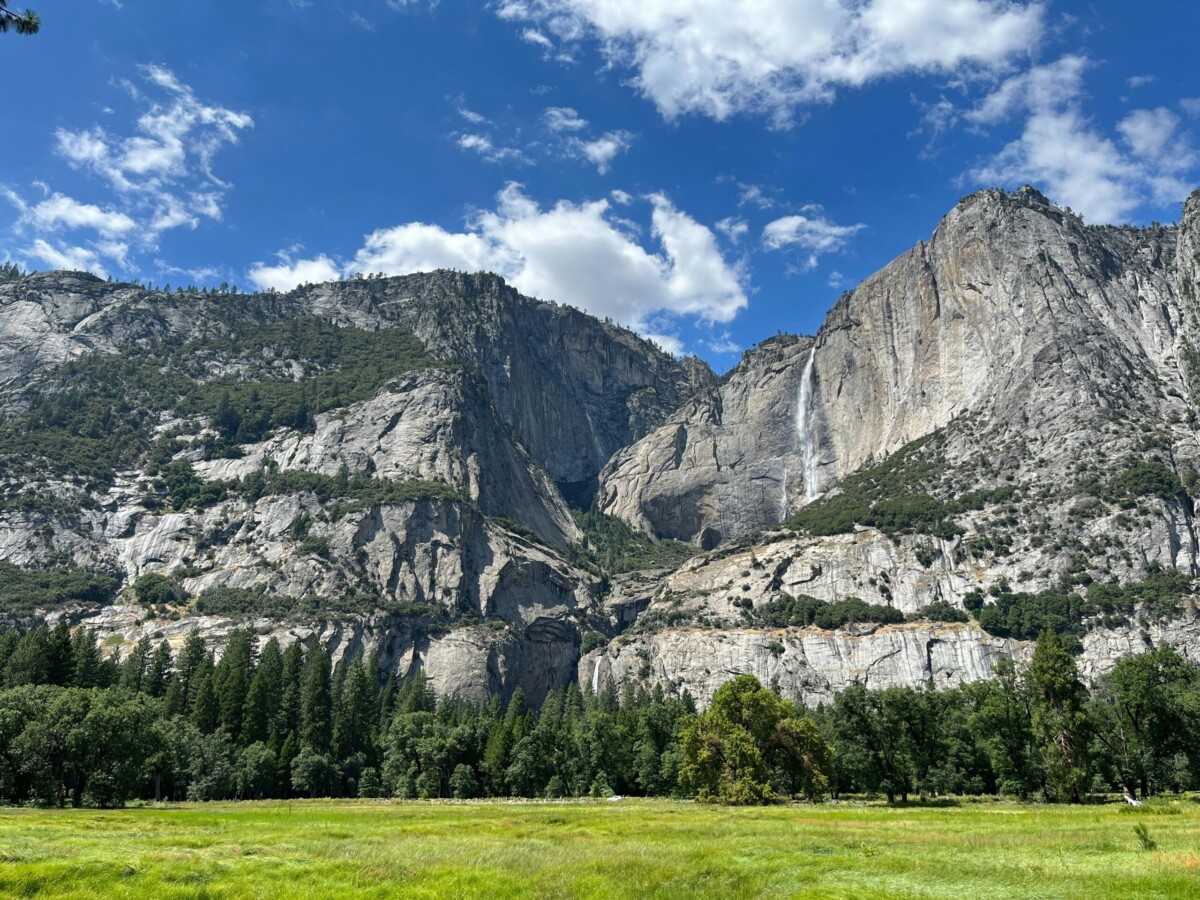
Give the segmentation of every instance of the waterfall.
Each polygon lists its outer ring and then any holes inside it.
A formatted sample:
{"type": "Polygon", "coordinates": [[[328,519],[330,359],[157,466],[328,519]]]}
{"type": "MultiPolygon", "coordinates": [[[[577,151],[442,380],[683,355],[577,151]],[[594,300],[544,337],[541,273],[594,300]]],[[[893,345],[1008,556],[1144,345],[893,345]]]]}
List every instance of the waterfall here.
{"type": "Polygon", "coordinates": [[[803,371],[796,417],[796,428],[799,440],[803,468],[805,501],[812,501],[817,495],[817,450],[813,422],[814,364],[816,347],[814,343],[803,371]]]}

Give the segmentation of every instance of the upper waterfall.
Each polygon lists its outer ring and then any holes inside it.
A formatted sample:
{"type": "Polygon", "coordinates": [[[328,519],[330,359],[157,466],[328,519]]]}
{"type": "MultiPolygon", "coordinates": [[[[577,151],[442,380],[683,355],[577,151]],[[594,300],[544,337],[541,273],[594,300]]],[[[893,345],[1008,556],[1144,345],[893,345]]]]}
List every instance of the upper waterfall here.
{"type": "Polygon", "coordinates": [[[814,364],[816,347],[814,343],[807,360],[802,376],[796,415],[796,428],[799,440],[804,480],[805,501],[812,501],[817,495],[817,449],[815,445],[815,432],[813,425],[814,364]]]}

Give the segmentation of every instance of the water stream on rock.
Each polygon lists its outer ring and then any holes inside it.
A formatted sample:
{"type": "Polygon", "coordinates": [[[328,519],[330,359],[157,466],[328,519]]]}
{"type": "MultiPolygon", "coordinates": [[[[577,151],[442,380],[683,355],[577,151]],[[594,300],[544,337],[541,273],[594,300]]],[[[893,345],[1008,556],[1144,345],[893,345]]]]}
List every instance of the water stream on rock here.
{"type": "Polygon", "coordinates": [[[813,424],[813,398],[815,347],[814,343],[803,371],[796,417],[796,427],[799,440],[803,469],[805,500],[810,503],[817,495],[817,454],[813,424]]]}

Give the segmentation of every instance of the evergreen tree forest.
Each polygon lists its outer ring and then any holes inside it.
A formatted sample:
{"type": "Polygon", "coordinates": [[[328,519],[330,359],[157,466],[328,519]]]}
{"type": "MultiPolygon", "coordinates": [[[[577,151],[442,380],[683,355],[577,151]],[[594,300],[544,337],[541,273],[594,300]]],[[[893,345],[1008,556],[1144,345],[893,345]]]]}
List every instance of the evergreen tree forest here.
{"type": "Polygon", "coordinates": [[[550,694],[536,711],[520,692],[481,705],[435,695],[421,671],[399,680],[360,655],[334,666],[325,648],[260,640],[251,630],[234,631],[219,655],[195,632],[177,649],[143,639],[119,661],[89,630],[60,625],[0,634],[0,803],[113,807],[140,800],[190,801],[307,797],[419,798],[664,796],[731,804],[865,796],[900,802],[941,796],[1001,794],[1031,800],[1079,802],[1098,792],[1124,791],[1141,796],[1200,787],[1200,669],[1165,646],[1123,660],[1095,685],[1085,687],[1061,637],[1044,631],[1029,666],[1000,662],[992,679],[949,690],[850,687],[813,711],[744,674],[722,685],[706,712],[691,700],[629,682],[592,692],[575,684],[550,694]]]}

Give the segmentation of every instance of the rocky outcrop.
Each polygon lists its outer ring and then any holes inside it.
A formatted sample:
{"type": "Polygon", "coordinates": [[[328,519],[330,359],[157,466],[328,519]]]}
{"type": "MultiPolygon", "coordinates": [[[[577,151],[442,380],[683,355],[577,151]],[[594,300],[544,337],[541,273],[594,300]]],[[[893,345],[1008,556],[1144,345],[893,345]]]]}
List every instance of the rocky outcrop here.
{"type": "Polygon", "coordinates": [[[280,429],[265,442],[243,447],[240,458],[195,462],[196,471],[209,480],[238,479],[267,467],[275,471],[300,470],[335,476],[341,471],[372,473],[376,478],[399,481],[416,479],[443,483],[459,489],[485,514],[506,517],[524,524],[549,541],[560,545],[577,540],[580,533],[562,497],[543,471],[509,437],[508,429],[498,418],[483,389],[464,371],[430,368],[408,374],[392,383],[368,401],[318,415],[312,430],[280,429]]]}
{"type": "Polygon", "coordinates": [[[971,626],[945,625],[867,627],[859,631],[824,632],[816,629],[746,630],[669,630],[617,641],[584,657],[579,664],[579,681],[598,690],[608,681],[640,680],[679,695],[686,691],[702,706],[707,706],[719,685],[740,674],[753,674],[764,684],[777,686],[783,697],[795,697],[810,706],[831,702],[835,695],[856,681],[871,688],[919,687],[931,681],[937,687],[952,687],[989,677],[998,658],[1024,659],[1032,651],[1028,645],[992,637],[971,626]]]}
{"type": "Polygon", "coordinates": [[[1200,192],[1189,201],[1180,226],[1142,229],[1087,226],[1028,187],[1011,195],[991,189],[966,198],[945,217],[932,236],[840,298],[815,338],[808,429],[815,455],[815,478],[800,478],[802,445],[794,424],[807,359],[805,339],[776,339],[751,352],[714,392],[691,401],[655,432],[615,456],[600,478],[603,508],[646,532],[709,544],[781,520],[813,495],[834,491],[841,480],[916,440],[945,431],[938,462],[959,492],[979,487],[981,450],[991,477],[1012,483],[1077,481],[1082,473],[1109,475],[1121,459],[1139,453],[1144,433],[1158,434],[1180,476],[1200,467],[1200,445],[1193,427],[1197,334],[1196,279],[1200,192]]]}
{"type": "MultiPolygon", "coordinates": [[[[811,707],[832,701],[836,694],[855,682],[876,690],[891,687],[921,688],[927,684],[946,689],[991,677],[997,660],[1005,658],[1024,664],[1032,657],[1033,643],[993,637],[972,625],[918,623],[909,625],[865,626],[838,631],[811,629],[671,629],[620,639],[580,659],[578,678],[598,692],[608,681],[618,684],[630,680],[661,686],[671,695],[690,694],[702,708],[707,705],[722,682],[746,673],[811,707]]],[[[1082,677],[1088,684],[1110,671],[1120,659],[1162,645],[1172,646],[1185,656],[1200,664],[1200,618],[1192,610],[1178,619],[1137,629],[1098,629],[1085,637],[1078,661],[1082,677]]]]}
{"type": "Polygon", "coordinates": [[[472,702],[485,703],[493,694],[508,698],[519,687],[529,702],[537,707],[551,690],[563,688],[577,677],[578,633],[554,620],[538,620],[524,628],[480,626],[430,632],[414,627],[409,620],[384,614],[347,617],[304,624],[265,617],[192,616],[176,619],[148,618],[144,607],[117,605],[97,611],[81,610],[47,611],[46,618],[52,624],[65,614],[70,622],[93,629],[105,647],[120,654],[128,653],[139,640],[147,638],[156,644],[164,640],[177,652],[192,633],[200,634],[219,655],[235,629],[252,628],[260,648],[274,638],[285,648],[295,641],[328,649],[335,665],[359,655],[377,660],[381,670],[402,679],[419,670],[426,673],[434,690],[441,696],[456,696],[472,702]]]}
{"type": "Polygon", "coordinates": [[[500,418],[511,427],[524,449],[555,481],[578,482],[593,478],[613,453],[652,429],[712,374],[698,359],[686,367],[632,332],[569,307],[523,297],[495,275],[437,272],[405,277],[325,284],[296,291],[293,301],[312,313],[368,328],[386,323],[412,330],[437,357],[479,368],[500,418]]]}
{"type": "Polygon", "coordinates": [[[812,344],[811,339],[782,336],[766,341],[748,353],[721,382],[697,394],[649,436],[615,453],[600,475],[599,509],[655,536],[696,542],[705,550],[756,528],[782,521],[806,496],[804,448],[798,425],[803,372],[812,344]]]}

